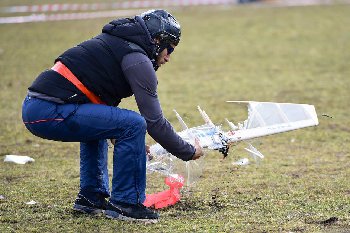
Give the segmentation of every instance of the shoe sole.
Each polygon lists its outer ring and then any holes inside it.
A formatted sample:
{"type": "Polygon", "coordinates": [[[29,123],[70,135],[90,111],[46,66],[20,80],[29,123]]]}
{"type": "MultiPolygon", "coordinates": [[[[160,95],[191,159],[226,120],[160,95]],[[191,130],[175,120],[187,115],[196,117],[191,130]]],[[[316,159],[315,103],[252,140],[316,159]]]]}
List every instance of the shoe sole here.
{"type": "Polygon", "coordinates": [[[73,210],[83,213],[89,214],[96,215],[100,214],[104,212],[104,210],[100,209],[93,208],[81,205],[75,204],[74,203],[73,210]]]}
{"type": "Polygon", "coordinates": [[[125,216],[121,214],[119,214],[114,211],[105,210],[104,213],[106,217],[112,219],[116,219],[124,221],[133,221],[147,223],[157,223],[158,221],[158,219],[138,219],[125,216]]]}

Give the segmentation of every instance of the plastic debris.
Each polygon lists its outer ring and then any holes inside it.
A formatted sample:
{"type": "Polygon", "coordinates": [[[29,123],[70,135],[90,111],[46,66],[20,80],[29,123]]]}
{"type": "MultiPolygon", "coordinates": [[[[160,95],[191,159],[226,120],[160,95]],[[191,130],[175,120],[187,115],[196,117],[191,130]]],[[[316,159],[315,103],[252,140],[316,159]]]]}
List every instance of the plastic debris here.
{"type": "Polygon", "coordinates": [[[18,164],[25,164],[29,162],[33,162],[36,161],[32,158],[28,156],[12,155],[6,155],[4,161],[5,162],[12,162],[18,164]]]}
{"type": "Polygon", "coordinates": [[[259,159],[263,159],[264,157],[264,155],[259,151],[251,144],[248,144],[248,148],[244,148],[245,150],[249,152],[249,153],[255,160],[259,159]]]}
{"type": "Polygon", "coordinates": [[[196,183],[200,178],[202,174],[204,166],[205,166],[205,162],[204,158],[200,158],[200,159],[188,161],[187,162],[179,161],[174,161],[174,167],[175,173],[182,175],[185,179],[185,185],[189,187],[195,185],[196,183]]]}
{"type": "Polygon", "coordinates": [[[233,165],[244,166],[249,164],[249,159],[248,158],[244,158],[242,159],[241,159],[237,161],[232,163],[233,165]]]}
{"type": "Polygon", "coordinates": [[[6,198],[2,195],[0,195],[0,200],[2,200],[6,198]]]}
{"type": "Polygon", "coordinates": [[[147,173],[157,172],[166,176],[170,176],[175,173],[173,170],[174,166],[173,161],[175,157],[169,153],[158,144],[156,144],[150,148],[151,152],[149,157],[147,158],[151,158],[153,159],[148,159],[146,163],[147,173]]]}
{"type": "Polygon", "coordinates": [[[30,201],[25,204],[30,205],[34,205],[38,203],[33,200],[30,201]]]}
{"type": "Polygon", "coordinates": [[[175,204],[181,199],[180,190],[184,184],[184,178],[179,175],[175,174],[171,176],[170,176],[165,179],[165,184],[169,186],[171,188],[170,189],[160,192],[153,194],[148,194],[147,193],[145,202],[142,204],[148,207],[153,207],[156,209],[164,208],[175,204]]]}

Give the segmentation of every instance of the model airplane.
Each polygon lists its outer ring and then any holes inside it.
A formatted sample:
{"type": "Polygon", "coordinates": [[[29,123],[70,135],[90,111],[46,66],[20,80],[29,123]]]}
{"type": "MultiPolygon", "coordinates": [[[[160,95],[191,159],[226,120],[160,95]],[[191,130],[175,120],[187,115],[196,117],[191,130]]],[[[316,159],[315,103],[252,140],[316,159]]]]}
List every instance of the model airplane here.
{"type": "MultiPolygon", "coordinates": [[[[179,114],[174,110],[177,117],[184,130],[178,133],[183,139],[191,143],[197,138],[201,146],[205,149],[212,150],[216,150],[222,153],[225,158],[228,154],[230,146],[241,141],[247,141],[249,146],[245,149],[255,158],[264,158],[263,154],[258,151],[255,147],[248,142],[248,140],[269,135],[275,134],[298,129],[306,127],[318,125],[318,120],[314,105],[286,103],[260,102],[250,101],[226,101],[232,103],[245,103],[248,107],[248,119],[237,125],[226,119],[229,126],[230,130],[226,132],[222,130],[220,126],[214,124],[206,113],[199,106],[198,109],[206,124],[189,129],[179,114]]],[[[172,176],[174,173],[174,162],[179,159],[172,155],[158,144],[150,146],[152,160],[147,161],[147,167],[148,171],[153,171],[161,173],[167,176],[172,176]]],[[[187,179],[187,184],[189,184],[190,170],[191,166],[197,165],[198,161],[186,162],[187,174],[183,174],[187,179]]]]}

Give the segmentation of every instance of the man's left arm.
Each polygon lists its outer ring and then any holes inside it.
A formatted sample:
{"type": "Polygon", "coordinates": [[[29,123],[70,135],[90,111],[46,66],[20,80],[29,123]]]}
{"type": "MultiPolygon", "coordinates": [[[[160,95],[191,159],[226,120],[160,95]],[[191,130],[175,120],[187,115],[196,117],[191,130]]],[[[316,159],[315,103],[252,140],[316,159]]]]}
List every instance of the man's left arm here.
{"type": "MultiPolygon", "coordinates": [[[[195,154],[196,148],[182,139],[175,131],[169,122],[164,118],[159,100],[157,94],[157,78],[151,62],[144,54],[138,53],[132,53],[127,55],[123,58],[122,65],[123,72],[131,87],[133,92],[140,112],[147,122],[147,130],[151,137],[161,145],[169,152],[183,160],[187,161],[196,158],[195,154]]],[[[199,148],[197,145],[197,151],[198,152],[199,148]]]]}

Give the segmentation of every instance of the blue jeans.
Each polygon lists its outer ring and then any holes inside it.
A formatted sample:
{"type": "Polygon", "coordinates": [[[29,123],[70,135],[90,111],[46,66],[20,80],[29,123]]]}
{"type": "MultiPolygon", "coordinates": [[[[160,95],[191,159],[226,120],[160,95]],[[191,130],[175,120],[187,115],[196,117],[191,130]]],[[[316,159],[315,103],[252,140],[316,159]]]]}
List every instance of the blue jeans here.
{"type": "Polygon", "coordinates": [[[30,97],[26,97],[23,103],[22,112],[22,117],[26,127],[32,134],[45,139],[70,142],[80,142],[80,193],[92,198],[97,196],[110,197],[111,202],[119,201],[132,204],[143,203],[145,199],[146,177],[146,158],[145,145],[146,123],[143,117],[137,113],[129,110],[104,105],[92,104],[60,104],[30,97]],[[113,168],[112,189],[111,196],[109,192],[109,181],[107,163],[107,151],[108,153],[107,139],[116,139],[113,155],[113,168]]]}

